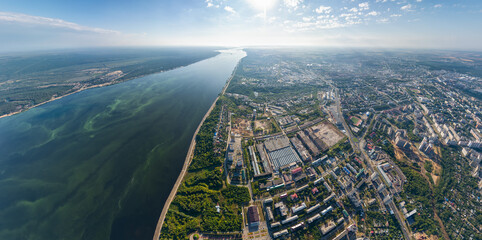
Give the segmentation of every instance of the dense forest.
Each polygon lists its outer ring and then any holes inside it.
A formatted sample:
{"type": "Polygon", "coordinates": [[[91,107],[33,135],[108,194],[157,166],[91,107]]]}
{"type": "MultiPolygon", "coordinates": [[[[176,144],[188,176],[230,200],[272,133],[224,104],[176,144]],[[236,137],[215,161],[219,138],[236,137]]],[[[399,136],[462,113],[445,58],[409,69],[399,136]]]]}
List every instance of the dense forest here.
{"type": "Polygon", "coordinates": [[[194,156],[190,166],[188,174],[185,176],[176,196],[169,209],[164,222],[161,233],[161,239],[186,239],[188,235],[194,232],[236,232],[242,229],[242,223],[241,208],[251,200],[248,188],[226,184],[222,167],[222,156],[215,154],[213,150],[214,146],[213,140],[221,109],[223,98],[219,99],[211,113],[206,119],[201,127],[199,132],[196,137],[196,144],[194,152],[194,156]]]}
{"type": "Polygon", "coordinates": [[[213,137],[215,133],[221,109],[219,102],[215,106],[210,115],[206,118],[198,133],[196,137],[196,143],[193,160],[189,168],[190,171],[198,170],[203,168],[215,166],[220,166],[222,162],[222,156],[215,154],[213,150],[214,144],[213,137]]]}

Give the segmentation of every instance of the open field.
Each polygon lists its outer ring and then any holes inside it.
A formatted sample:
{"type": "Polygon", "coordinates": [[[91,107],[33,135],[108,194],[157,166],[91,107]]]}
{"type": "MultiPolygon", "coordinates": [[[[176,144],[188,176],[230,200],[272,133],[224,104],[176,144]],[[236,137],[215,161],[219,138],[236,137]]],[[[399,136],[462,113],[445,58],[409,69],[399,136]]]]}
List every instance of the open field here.
{"type": "Polygon", "coordinates": [[[253,131],[251,125],[251,121],[245,119],[237,118],[236,118],[232,127],[232,132],[241,136],[250,137],[248,136],[253,136],[253,131]]]}
{"type": "Polygon", "coordinates": [[[254,123],[255,129],[254,129],[257,133],[257,130],[262,130],[262,134],[268,134],[272,131],[271,122],[268,120],[256,120],[254,123]]]}
{"type": "Polygon", "coordinates": [[[343,133],[342,133],[333,125],[332,124],[325,121],[317,125],[312,127],[314,134],[319,138],[330,148],[336,144],[345,137],[343,133]]]}

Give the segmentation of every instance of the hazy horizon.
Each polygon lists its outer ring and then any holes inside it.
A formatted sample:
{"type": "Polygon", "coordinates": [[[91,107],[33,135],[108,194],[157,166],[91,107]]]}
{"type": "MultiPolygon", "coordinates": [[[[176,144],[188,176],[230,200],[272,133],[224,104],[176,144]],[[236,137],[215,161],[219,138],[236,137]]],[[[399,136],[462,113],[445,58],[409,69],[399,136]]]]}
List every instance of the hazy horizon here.
{"type": "Polygon", "coordinates": [[[7,0],[0,2],[0,52],[18,52],[44,50],[101,47],[154,47],[177,46],[233,46],[250,47],[255,46],[272,47],[300,46],[309,47],[362,48],[385,48],[459,50],[482,50],[482,33],[479,29],[478,23],[482,22],[482,3],[474,0],[460,1],[456,3],[444,1],[416,0],[352,0],[330,1],[286,0],[214,0],[158,1],[154,0],[134,1],[89,1],[70,2],[50,0],[40,2],[29,0],[20,1],[7,0]]]}
{"type": "Polygon", "coordinates": [[[4,56],[18,56],[41,55],[59,54],[68,53],[90,53],[94,51],[105,50],[107,51],[132,49],[133,50],[142,50],[183,49],[198,49],[207,48],[216,50],[235,49],[272,49],[301,50],[305,49],[310,50],[330,51],[353,52],[359,51],[370,52],[408,52],[415,51],[419,53],[448,52],[453,52],[482,54],[482,49],[469,49],[445,48],[413,47],[363,47],[342,47],[332,46],[300,45],[272,45],[258,46],[254,45],[250,46],[221,46],[199,45],[168,45],[134,46],[122,45],[120,46],[97,46],[85,47],[81,46],[77,47],[54,48],[36,49],[10,50],[0,50],[0,54],[4,56]]]}

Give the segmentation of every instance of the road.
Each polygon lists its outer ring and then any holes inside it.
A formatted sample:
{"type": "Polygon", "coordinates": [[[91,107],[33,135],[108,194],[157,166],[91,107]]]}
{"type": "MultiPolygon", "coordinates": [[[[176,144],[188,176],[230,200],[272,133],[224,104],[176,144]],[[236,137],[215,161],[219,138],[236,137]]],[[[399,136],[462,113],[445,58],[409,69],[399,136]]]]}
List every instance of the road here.
{"type": "MultiPolygon", "coordinates": [[[[348,137],[350,142],[352,146],[356,152],[361,152],[363,156],[368,164],[368,167],[371,173],[376,170],[381,177],[381,173],[377,169],[373,167],[372,162],[364,148],[359,146],[353,139],[353,135],[344,118],[342,114],[340,97],[338,88],[336,89],[336,104],[337,110],[348,137]]],[[[411,232],[409,228],[407,227],[403,217],[401,215],[393,201],[391,201],[388,205],[390,209],[394,214],[401,227],[402,232],[404,236],[404,239],[410,240],[411,232]]],[[[388,192],[389,191],[385,190],[385,197],[388,192]]],[[[364,141],[364,136],[363,138],[359,141],[364,141]]],[[[372,121],[376,118],[373,117],[372,121]]],[[[366,144],[362,144],[363,147],[366,144]]]]}
{"type": "Polygon", "coordinates": [[[342,122],[344,128],[347,134],[349,140],[352,146],[356,152],[360,152],[360,149],[358,144],[354,142],[354,137],[352,133],[343,116],[341,108],[341,103],[338,89],[336,89],[336,103],[337,111],[339,115],[342,122]]]}
{"type": "Polygon", "coordinates": [[[400,225],[405,239],[411,239],[410,237],[411,235],[410,230],[406,225],[404,220],[401,216],[401,215],[393,201],[390,201],[389,206],[391,210],[392,210],[400,225]]]}

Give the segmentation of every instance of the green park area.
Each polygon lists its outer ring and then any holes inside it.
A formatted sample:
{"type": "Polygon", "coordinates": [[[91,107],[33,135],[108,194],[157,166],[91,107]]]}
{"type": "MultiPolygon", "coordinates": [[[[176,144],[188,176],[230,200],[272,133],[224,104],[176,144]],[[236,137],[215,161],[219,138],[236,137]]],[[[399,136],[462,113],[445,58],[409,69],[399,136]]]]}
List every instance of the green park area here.
{"type": "Polygon", "coordinates": [[[222,165],[223,153],[215,153],[213,150],[215,146],[213,138],[221,109],[221,101],[218,101],[215,107],[209,116],[205,121],[196,137],[196,144],[194,152],[194,156],[189,168],[189,172],[185,176],[169,209],[164,222],[161,233],[161,239],[184,239],[192,233],[197,232],[205,232],[209,233],[224,232],[238,232],[242,230],[243,222],[241,211],[242,206],[249,202],[250,198],[248,188],[231,185],[226,183],[222,165]]]}

